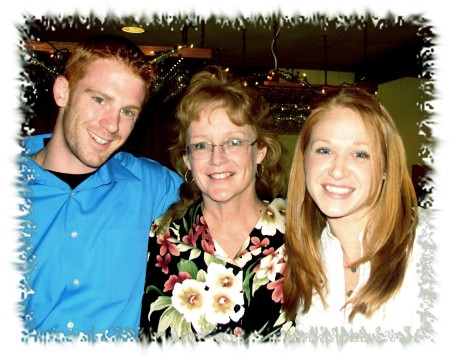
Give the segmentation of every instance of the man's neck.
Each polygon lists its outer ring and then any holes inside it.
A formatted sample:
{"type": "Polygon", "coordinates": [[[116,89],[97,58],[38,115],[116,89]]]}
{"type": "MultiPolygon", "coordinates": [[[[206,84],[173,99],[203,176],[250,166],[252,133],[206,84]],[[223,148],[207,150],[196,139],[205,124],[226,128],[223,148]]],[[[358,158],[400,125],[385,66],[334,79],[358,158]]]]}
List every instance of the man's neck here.
{"type": "Polygon", "coordinates": [[[67,174],[49,170],[50,172],[66,183],[73,189],[75,188],[84,181],[92,175],[92,174],[96,172],[94,171],[90,173],[80,174],[67,174]]]}

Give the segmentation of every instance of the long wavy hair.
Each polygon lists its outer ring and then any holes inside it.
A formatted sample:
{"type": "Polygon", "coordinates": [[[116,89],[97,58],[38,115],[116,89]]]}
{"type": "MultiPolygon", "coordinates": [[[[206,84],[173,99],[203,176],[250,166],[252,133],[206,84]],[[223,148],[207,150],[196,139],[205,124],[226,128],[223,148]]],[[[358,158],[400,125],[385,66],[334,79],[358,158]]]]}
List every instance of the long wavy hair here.
{"type": "MultiPolygon", "coordinates": [[[[251,125],[256,133],[258,147],[267,146],[267,152],[263,162],[264,170],[261,176],[256,176],[255,184],[257,196],[261,199],[271,200],[276,197],[285,197],[287,186],[287,171],[285,171],[283,156],[283,148],[277,137],[276,129],[269,104],[261,94],[254,88],[245,85],[238,79],[234,78],[226,71],[217,66],[209,66],[193,76],[187,88],[183,94],[176,108],[176,120],[172,129],[175,141],[169,148],[171,163],[180,176],[185,177],[187,169],[183,159],[186,149],[187,132],[191,123],[198,120],[202,110],[211,106],[224,109],[232,122],[238,126],[251,125]]],[[[194,181],[187,181],[180,186],[180,200],[172,205],[163,217],[161,223],[182,218],[186,212],[200,197],[201,193],[194,181]]]]}
{"type": "Polygon", "coordinates": [[[285,247],[287,255],[284,286],[284,307],[292,319],[298,312],[306,313],[310,310],[313,294],[317,292],[325,306],[328,287],[320,241],[321,233],[325,226],[327,220],[306,190],[304,156],[315,125],[320,122],[324,114],[339,106],[351,109],[360,115],[364,123],[375,168],[375,192],[368,200],[371,206],[371,211],[362,242],[363,256],[355,265],[369,261],[371,270],[368,281],[349,302],[353,307],[348,319],[350,323],[358,312],[369,317],[393,296],[401,287],[414,241],[417,222],[417,199],[407,166],[405,149],[400,135],[391,116],[375,96],[357,88],[344,88],[326,99],[313,110],[301,130],[297,143],[291,169],[287,197],[285,247]]]}

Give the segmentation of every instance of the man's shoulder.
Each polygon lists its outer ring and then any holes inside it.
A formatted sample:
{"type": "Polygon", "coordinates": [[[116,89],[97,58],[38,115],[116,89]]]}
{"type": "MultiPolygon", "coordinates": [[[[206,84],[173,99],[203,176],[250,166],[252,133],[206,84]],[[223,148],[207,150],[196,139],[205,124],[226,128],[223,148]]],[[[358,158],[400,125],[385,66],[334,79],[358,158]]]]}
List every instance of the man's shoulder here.
{"type": "Polygon", "coordinates": [[[113,164],[118,163],[123,167],[133,173],[140,178],[146,175],[154,177],[157,175],[161,179],[164,177],[171,178],[179,183],[180,179],[178,174],[172,170],[155,160],[149,158],[143,157],[137,157],[130,153],[126,152],[119,152],[112,157],[109,161],[113,164]]]}
{"type": "Polygon", "coordinates": [[[51,134],[40,134],[38,135],[26,136],[21,140],[22,146],[25,149],[33,153],[38,151],[44,147],[47,141],[51,138],[51,134]]]}
{"type": "Polygon", "coordinates": [[[117,161],[123,166],[127,168],[139,167],[143,167],[156,170],[160,169],[165,168],[164,166],[155,160],[149,158],[143,157],[137,157],[130,153],[121,151],[115,154],[109,161],[117,161]]]}

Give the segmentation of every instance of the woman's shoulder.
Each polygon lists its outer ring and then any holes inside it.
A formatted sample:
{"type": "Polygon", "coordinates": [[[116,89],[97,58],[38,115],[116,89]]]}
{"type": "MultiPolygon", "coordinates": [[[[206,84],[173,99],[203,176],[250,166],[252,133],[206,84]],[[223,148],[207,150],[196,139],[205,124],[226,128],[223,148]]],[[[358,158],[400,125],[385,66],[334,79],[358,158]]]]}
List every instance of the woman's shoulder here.
{"type": "Polygon", "coordinates": [[[283,198],[274,198],[274,199],[270,201],[266,200],[262,201],[268,206],[268,210],[270,211],[274,211],[278,213],[284,218],[286,213],[286,208],[287,200],[283,198]]]}
{"type": "Polygon", "coordinates": [[[264,200],[264,202],[269,203],[271,204],[269,205],[275,204],[273,205],[277,204],[286,206],[287,200],[286,198],[274,198],[274,199],[270,201],[266,200],[264,200]]]}
{"type": "Polygon", "coordinates": [[[262,201],[268,206],[265,211],[260,218],[255,227],[255,229],[261,231],[261,235],[265,236],[274,237],[278,237],[282,238],[285,232],[285,224],[286,204],[286,200],[281,198],[276,198],[270,201],[266,200],[262,201]]]}

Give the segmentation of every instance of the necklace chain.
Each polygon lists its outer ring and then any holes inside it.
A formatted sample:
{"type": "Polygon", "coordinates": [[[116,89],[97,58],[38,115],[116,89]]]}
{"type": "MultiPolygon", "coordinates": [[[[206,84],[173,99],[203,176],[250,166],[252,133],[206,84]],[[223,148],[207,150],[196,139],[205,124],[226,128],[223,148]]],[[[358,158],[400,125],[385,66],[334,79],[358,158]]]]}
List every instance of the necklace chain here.
{"type": "Polygon", "coordinates": [[[350,270],[352,273],[356,273],[358,271],[359,267],[357,266],[349,266],[349,264],[344,258],[344,267],[350,269],[350,270]]]}

